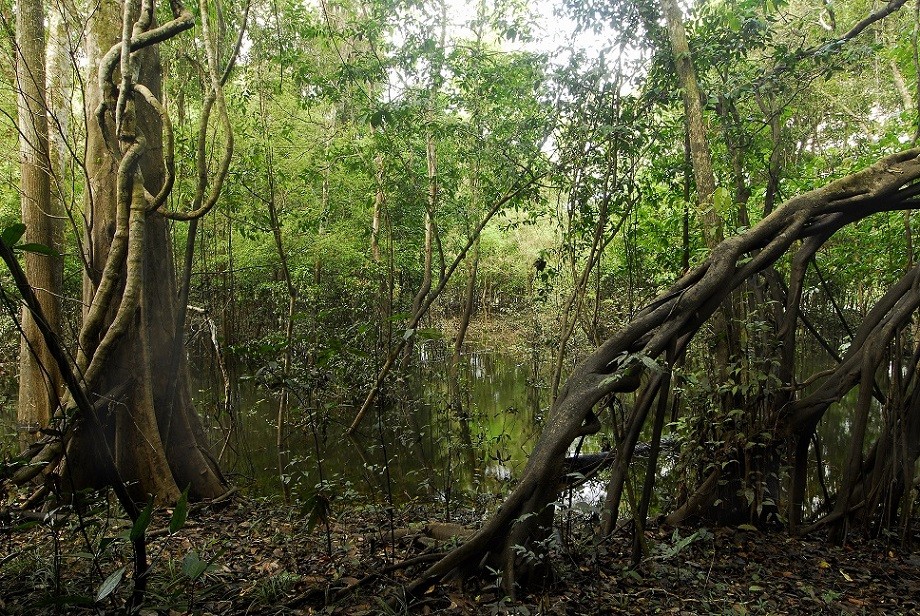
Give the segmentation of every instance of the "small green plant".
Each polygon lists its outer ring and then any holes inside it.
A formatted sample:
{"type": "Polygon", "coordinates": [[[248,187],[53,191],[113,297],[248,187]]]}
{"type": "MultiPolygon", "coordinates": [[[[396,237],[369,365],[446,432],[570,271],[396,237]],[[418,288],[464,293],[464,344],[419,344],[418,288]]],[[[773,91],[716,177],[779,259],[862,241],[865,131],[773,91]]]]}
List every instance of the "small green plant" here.
{"type": "Polygon", "coordinates": [[[291,591],[301,578],[298,574],[282,570],[266,578],[257,581],[253,592],[258,601],[265,605],[273,605],[278,603],[287,593],[291,591]]]}
{"type": "Polygon", "coordinates": [[[840,597],[840,593],[836,591],[832,590],[826,590],[821,596],[822,601],[827,605],[831,605],[840,597]]]}
{"type": "Polygon", "coordinates": [[[714,538],[712,534],[705,528],[701,528],[685,537],[681,537],[679,529],[675,529],[671,537],[670,542],[657,544],[655,551],[655,559],[662,561],[668,561],[677,557],[684,549],[693,544],[702,541],[708,541],[714,538]]]}

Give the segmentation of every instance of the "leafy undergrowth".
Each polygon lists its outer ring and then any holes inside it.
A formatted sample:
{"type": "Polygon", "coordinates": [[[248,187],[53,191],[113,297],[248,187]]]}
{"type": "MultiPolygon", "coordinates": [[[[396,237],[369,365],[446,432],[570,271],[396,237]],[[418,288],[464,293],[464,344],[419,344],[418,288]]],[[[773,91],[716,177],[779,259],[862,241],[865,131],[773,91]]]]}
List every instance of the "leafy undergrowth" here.
{"type": "MultiPolygon", "coordinates": [[[[883,541],[858,541],[840,549],[822,542],[736,528],[658,530],[647,533],[647,557],[636,570],[625,568],[630,547],[627,538],[616,538],[606,545],[592,546],[560,538],[555,557],[555,581],[512,602],[503,600],[492,579],[438,586],[408,608],[399,601],[399,591],[424,565],[399,569],[393,564],[446,548],[423,534],[416,522],[434,517],[420,509],[402,511],[400,521],[371,510],[343,512],[325,529],[321,523],[310,531],[300,513],[274,502],[239,499],[221,509],[193,512],[184,528],[169,535],[170,511],[157,512],[151,525],[149,551],[153,565],[145,613],[150,614],[374,614],[397,613],[442,614],[841,614],[920,614],[920,558],[883,541]]],[[[128,525],[95,512],[90,516],[68,516],[27,528],[7,526],[0,547],[0,613],[116,613],[122,611],[132,588],[128,525]]]]}

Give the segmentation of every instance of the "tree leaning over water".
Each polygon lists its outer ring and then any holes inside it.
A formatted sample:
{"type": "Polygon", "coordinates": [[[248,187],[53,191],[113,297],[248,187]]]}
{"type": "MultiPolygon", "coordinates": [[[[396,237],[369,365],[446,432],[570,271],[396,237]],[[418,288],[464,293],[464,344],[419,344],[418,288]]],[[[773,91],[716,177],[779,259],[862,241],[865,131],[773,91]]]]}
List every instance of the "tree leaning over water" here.
{"type": "MultiPolygon", "coordinates": [[[[486,565],[501,571],[505,591],[513,595],[516,585],[545,572],[546,545],[566,454],[574,440],[600,430],[599,404],[621,394],[637,392],[615,455],[606,504],[607,514],[615,517],[639,436],[654,408],[658,417],[669,407],[673,369],[691,342],[729,294],[750,279],[769,274],[771,266],[790,253],[795,263],[806,263],[837,230],[877,213],[917,208],[920,189],[920,148],[885,157],[869,168],[792,199],[748,231],[720,242],[704,262],[681,278],[576,367],[556,398],[541,436],[515,489],[479,532],[426,571],[410,590],[415,591],[441,578],[468,574],[486,565]]],[[[780,383],[756,402],[770,404],[777,428],[763,447],[782,454],[787,443],[809,443],[818,419],[856,383],[860,385],[860,400],[870,400],[875,387],[874,375],[887,346],[920,304],[918,270],[914,268],[882,299],[868,317],[839,369],[819,376],[824,384],[819,392],[795,402],[785,394],[794,383],[780,383]]],[[[899,458],[891,446],[872,461],[875,471],[862,476],[853,469],[861,464],[867,403],[859,404],[859,430],[855,431],[849,472],[833,513],[819,523],[845,522],[853,504],[864,503],[867,493],[878,492],[885,468],[897,463],[896,473],[915,464],[919,450],[913,441],[907,458],[899,458]]],[[[668,521],[675,524],[712,506],[724,466],[718,466],[675,510],[668,521]]],[[[900,389],[902,405],[897,412],[904,417],[893,435],[896,440],[917,433],[917,412],[912,403],[918,389],[915,377],[905,380],[900,389]]],[[[777,324],[781,331],[795,331],[800,314],[802,266],[791,271],[785,308],[777,324]]],[[[800,447],[795,452],[789,511],[801,511],[802,482],[806,463],[800,447]]],[[[723,462],[737,461],[736,452],[728,452],[723,462]]],[[[795,344],[794,336],[781,341],[795,344]]]]}
{"type": "MultiPolygon", "coordinates": [[[[895,1],[831,40],[823,33],[804,42],[774,26],[775,18],[741,3],[729,6],[703,4],[690,46],[699,71],[709,61],[706,117],[723,122],[724,155],[735,193],[717,187],[714,205],[731,225],[728,239],[714,245],[706,258],[637,312],[574,368],[550,410],[544,431],[511,495],[475,536],[426,571],[409,590],[415,592],[440,579],[497,571],[507,593],[547,572],[553,545],[552,522],[566,456],[576,443],[610,423],[615,447],[599,540],[620,528],[624,508],[632,517],[624,527],[634,532],[633,563],[649,553],[642,531],[656,480],[667,474],[657,456],[665,428],[676,434],[684,449],[681,484],[668,505],[660,496],[661,520],[671,525],[694,519],[728,524],[783,525],[798,533],[827,528],[840,540],[856,526],[871,534],[897,532],[905,542],[913,509],[914,469],[920,451],[915,342],[911,327],[919,300],[912,258],[900,280],[889,281],[902,265],[895,253],[889,268],[865,283],[879,294],[874,307],[864,309],[861,326],[850,329],[838,306],[834,312],[850,335],[844,346],[829,343],[815,325],[809,304],[821,290],[835,303],[832,291],[807,277],[809,270],[820,270],[816,256],[835,239],[870,228],[869,216],[917,208],[920,191],[920,149],[891,153],[904,146],[904,122],[894,121],[886,147],[868,148],[873,158],[856,159],[847,128],[820,133],[828,114],[825,100],[816,105],[813,129],[798,142],[799,153],[810,155],[814,140],[827,139],[836,164],[795,184],[782,154],[784,133],[795,127],[795,106],[804,81],[832,78],[854,51],[841,49],[868,26],[891,15],[903,5],[895,1]],[[825,473],[815,430],[822,416],[854,387],[858,388],[845,469],[820,498],[805,499],[808,473],[825,473]],[[804,331],[836,365],[813,374],[802,357],[806,348],[804,331]],[[759,188],[755,179],[767,170],[762,221],[752,225],[747,218],[747,202],[759,188]],[[744,343],[725,356],[712,347],[729,327],[738,327],[744,343]],[[758,160],[757,139],[769,131],[772,150],[768,160],[758,160]],[[881,408],[880,434],[873,438],[866,425],[872,408],[881,408]],[[742,309],[720,324],[719,306],[729,302],[742,309]],[[640,439],[649,441],[648,457],[635,455],[640,439]],[[785,191],[786,203],[778,209],[772,206],[785,191]],[[688,400],[692,387],[705,395],[688,400]],[[701,426],[680,434],[679,425],[701,426]],[[708,380],[706,385],[693,385],[695,377],[708,380]],[[732,7],[750,11],[737,16],[732,7]]],[[[668,49],[669,58],[652,68],[646,101],[676,100],[672,73],[679,51],[668,49]],[[671,78],[656,84],[662,73],[671,78]]],[[[615,4],[583,9],[590,19],[617,18],[649,7],[615,4]]],[[[673,191],[673,166],[663,165],[659,182],[673,191]]],[[[641,15],[642,24],[658,24],[658,15],[641,15]]],[[[688,142],[686,168],[692,169],[688,142]]],[[[720,145],[710,131],[710,145],[720,145]]]]}

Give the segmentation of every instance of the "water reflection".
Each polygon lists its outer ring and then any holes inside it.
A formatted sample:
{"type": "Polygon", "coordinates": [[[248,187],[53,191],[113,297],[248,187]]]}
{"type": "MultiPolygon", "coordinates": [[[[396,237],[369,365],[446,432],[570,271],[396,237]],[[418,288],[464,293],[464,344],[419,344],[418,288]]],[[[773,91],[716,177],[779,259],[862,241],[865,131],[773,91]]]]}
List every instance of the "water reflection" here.
{"type": "MultiPolygon", "coordinates": [[[[394,381],[361,427],[361,434],[350,442],[344,432],[356,412],[351,407],[311,408],[305,399],[292,410],[290,435],[287,443],[291,462],[284,474],[294,493],[305,497],[319,486],[338,497],[377,498],[399,504],[421,496],[449,502],[460,494],[501,493],[522,469],[538,435],[546,391],[533,385],[530,366],[497,353],[473,351],[462,356],[458,372],[462,400],[459,409],[450,404],[449,370],[450,352],[442,341],[434,340],[418,345],[418,363],[412,373],[394,381]]],[[[198,393],[199,405],[216,452],[224,449],[223,464],[232,478],[256,495],[278,494],[281,480],[277,468],[276,425],[277,400],[251,380],[239,384],[239,407],[229,439],[230,422],[215,411],[221,406],[213,394],[221,387],[202,387],[198,393]]]]}
{"type": "MultiPolygon", "coordinates": [[[[420,498],[441,500],[448,509],[459,496],[503,494],[520,473],[537,439],[549,401],[547,389],[534,385],[539,371],[532,363],[509,354],[467,348],[458,367],[460,404],[451,403],[449,362],[452,349],[442,340],[427,340],[417,346],[418,362],[411,373],[393,381],[373,412],[366,417],[359,438],[350,441],[344,434],[357,409],[339,404],[317,405],[303,392],[294,392],[290,434],[285,444],[290,453],[290,464],[283,475],[295,495],[305,497],[318,489],[334,497],[387,506],[420,498]]],[[[276,441],[277,394],[249,379],[236,382],[234,413],[228,416],[220,399],[223,383],[203,375],[219,373],[204,361],[194,363],[201,371],[196,401],[214,450],[233,482],[255,495],[273,495],[281,492],[276,441]]],[[[831,406],[817,429],[821,444],[821,465],[827,490],[834,494],[847,456],[856,389],[839,403],[831,406]]],[[[0,443],[5,456],[13,455],[15,448],[15,393],[6,395],[0,416],[0,443]]],[[[603,499],[604,479],[583,483],[571,498],[592,505],[603,499]]],[[[812,456],[807,501],[818,503],[825,494],[812,456]]],[[[866,441],[868,447],[881,431],[881,412],[877,405],[872,410],[866,441]]],[[[673,461],[662,459],[661,480],[669,474],[673,461]]],[[[598,442],[585,443],[581,450],[586,453],[600,451],[598,442]]],[[[607,424],[599,437],[614,440],[607,424]]]]}
{"type": "MultiPolygon", "coordinates": [[[[825,492],[831,495],[835,494],[839,488],[846,464],[850,447],[852,426],[859,390],[857,385],[838,402],[830,405],[818,425],[816,431],[819,450],[815,451],[814,440],[810,451],[809,472],[805,502],[806,515],[820,512],[827,505],[825,492]]],[[[863,456],[867,453],[882,432],[882,410],[878,400],[872,399],[864,441],[863,456]]],[[[818,359],[810,358],[803,363],[806,369],[816,373],[833,366],[826,358],[818,359]]],[[[806,389],[803,395],[810,393],[810,389],[806,389]]]]}

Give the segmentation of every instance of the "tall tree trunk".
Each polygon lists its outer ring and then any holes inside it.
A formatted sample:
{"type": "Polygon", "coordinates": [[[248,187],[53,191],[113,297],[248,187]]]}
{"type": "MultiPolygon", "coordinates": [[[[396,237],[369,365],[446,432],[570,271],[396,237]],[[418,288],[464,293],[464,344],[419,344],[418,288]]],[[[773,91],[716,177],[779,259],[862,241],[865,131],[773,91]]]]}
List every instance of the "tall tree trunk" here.
{"type": "MultiPolygon", "coordinates": [[[[330,212],[330,178],[332,163],[330,152],[330,145],[335,136],[337,124],[337,113],[333,111],[328,119],[327,134],[324,145],[321,191],[321,211],[317,227],[317,243],[321,245],[323,237],[326,233],[326,227],[330,212]]],[[[322,260],[318,253],[314,260],[313,284],[319,286],[322,275],[322,260]]]]}
{"type": "MultiPolygon", "coordinates": [[[[16,75],[18,90],[18,123],[20,134],[22,220],[26,227],[23,241],[53,248],[60,246],[61,225],[56,207],[57,201],[51,198],[51,161],[49,148],[48,111],[45,88],[45,43],[43,3],[39,0],[22,0],[17,3],[16,75]]],[[[30,311],[23,307],[20,359],[19,395],[17,409],[20,445],[23,450],[33,441],[38,430],[48,425],[51,415],[59,402],[61,377],[30,311]]],[[[50,326],[59,335],[61,315],[62,263],[59,258],[28,252],[24,256],[25,271],[50,326]]]]}
{"type": "Polygon", "coordinates": [[[722,239],[722,220],[713,207],[713,198],[716,186],[706,128],[704,122],[700,91],[695,72],[683,22],[683,17],[676,0],[661,0],[661,7],[666,23],[679,83],[683,97],[693,170],[697,191],[698,209],[704,223],[703,234],[707,247],[713,249],[722,239]]]}
{"type": "Polygon", "coordinates": [[[466,415],[463,405],[463,399],[460,378],[460,367],[464,342],[475,307],[476,291],[476,282],[479,263],[479,239],[477,238],[473,246],[473,251],[468,271],[467,282],[460,317],[458,329],[454,344],[449,366],[448,384],[452,409],[458,417],[465,419],[466,415]]]}
{"type": "MultiPolygon", "coordinates": [[[[186,357],[174,354],[177,318],[175,266],[165,217],[151,210],[146,194],[157,195],[166,182],[160,113],[151,104],[161,92],[161,70],[155,44],[128,54],[125,39],[140,36],[131,29],[140,12],[138,3],[129,2],[122,17],[119,5],[103,4],[89,23],[88,56],[91,66],[105,68],[104,57],[110,49],[121,50],[123,72],[118,90],[113,86],[111,74],[88,80],[86,95],[87,137],[87,261],[91,269],[84,281],[85,314],[80,336],[78,366],[94,401],[109,401],[101,429],[81,424],[70,439],[67,469],[78,486],[95,484],[96,448],[109,448],[125,481],[132,482],[135,497],[146,501],[152,495],[162,502],[175,499],[184,487],[195,498],[217,497],[226,490],[225,482],[207,448],[207,442],[191,400],[186,357]],[[134,63],[139,64],[136,84],[131,81],[134,63]],[[147,142],[144,148],[138,134],[147,142]],[[115,100],[121,90],[122,101],[115,100]]],[[[162,26],[174,34],[193,25],[191,13],[175,2],[174,20],[162,26]]],[[[156,27],[150,14],[150,23],[138,20],[135,30],[146,31],[156,27]]]]}
{"type": "Polygon", "coordinates": [[[388,248],[386,265],[382,262],[381,247],[381,234],[384,229],[388,228],[386,210],[385,167],[382,154],[378,153],[374,158],[375,170],[375,182],[376,188],[371,233],[371,258],[376,268],[376,274],[379,278],[377,305],[378,333],[377,342],[380,353],[385,356],[390,352],[392,341],[392,298],[394,285],[393,270],[392,235],[387,231],[388,248]]]}
{"type": "MultiPolygon", "coordinates": [[[[288,421],[290,401],[289,378],[293,357],[293,325],[297,293],[293,280],[282,236],[281,219],[276,198],[273,150],[271,139],[271,120],[260,91],[260,109],[263,122],[263,135],[265,139],[267,195],[265,201],[268,211],[271,229],[287,294],[287,311],[285,317],[285,333],[282,356],[281,385],[276,422],[276,442],[278,462],[278,471],[284,498],[287,503],[290,499],[290,485],[288,480],[289,448],[288,437],[289,430],[288,421]]],[[[326,170],[323,182],[323,194],[324,216],[328,195],[326,170]]],[[[320,261],[316,259],[314,273],[318,285],[320,272],[320,261]]]]}
{"type": "Polygon", "coordinates": [[[378,153],[374,158],[375,172],[375,185],[376,187],[371,229],[371,258],[374,264],[379,264],[381,260],[380,245],[380,236],[381,224],[386,197],[384,183],[384,166],[382,154],[378,153]]]}
{"type": "MultiPolygon", "coordinates": [[[[686,134],[689,140],[690,155],[697,194],[697,211],[702,223],[702,234],[707,247],[711,253],[723,240],[723,221],[715,205],[716,185],[702,104],[704,96],[699,87],[684,27],[683,16],[676,0],[660,0],[662,12],[666,23],[673,59],[684,104],[686,134]]],[[[712,343],[712,369],[716,386],[726,382],[729,363],[738,347],[738,333],[735,329],[736,298],[728,296],[715,314],[712,325],[714,336],[712,343]]],[[[726,393],[720,401],[723,411],[728,411],[733,404],[726,393]]],[[[610,514],[615,516],[618,512],[614,511],[610,514]]]]}
{"type": "MultiPolygon", "coordinates": [[[[699,87],[685,31],[682,14],[676,0],[660,0],[662,12],[666,22],[673,58],[684,105],[686,126],[693,172],[697,193],[697,210],[703,225],[703,237],[707,247],[711,251],[723,240],[723,221],[716,210],[714,197],[716,188],[708,137],[703,115],[702,101],[703,95],[699,87]]],[[[732,329],[732,306],[729,300],[718,313],[713,328],[716,337],[714,351],[715,367],[718,380],[723,383],[731,352],[735,345],[732,329]]]]}
{"type": "MultiPolygon", "coordinates": [[[[443,252],[440,248],[440,241],[436,224],[436,214],[439,201],[439,193],[440,189],[438,171],[437,150],[434,133],[434,125],[437,114],[437,100],[444,80],[441,74],[443,66],[443,56],[436,56],[431,65],[430,74],[431,80],[426,113],[427,117],[426,145],[427,195],[425,219],[425,232],[422,279],[419,289],[413,299],[411,313],[413,321],[417,324],[423,316],[423,311],[427,311],[426,299],[431,291],[432,283],[432,268],[435,242],[438,246],[441,263],[439,280],[443,281],[445,273],[443,262],[443,252]]],[[[445,53],[447,20],[446,3],[442,0],[439,3],[439,53],[445,53]]],[[[407,361],[411,355],[414,347],[414,336],[410,336],[404,350],[403,361],[407,361]]]]}
{"type": "MultiPolygon", "coordinates": [[[[425,235],[423,251],[423,261],[422,280],[418,290],[413,299],[411,311],[414,320],[417,324],[422,317],[423,307],[432,287],[432,271],[434,244],[434,239],[436,232],[434,216],[438,201],[438,193],[437,160],[436,149],[433,135],[430,131],[426,137],[426,152],[428,183],[428,193],[425,217],[425,235]]],[[[404,362],[411,356],[414,346],[414,335],[408,341],[404,350],[404,362]]]]}

